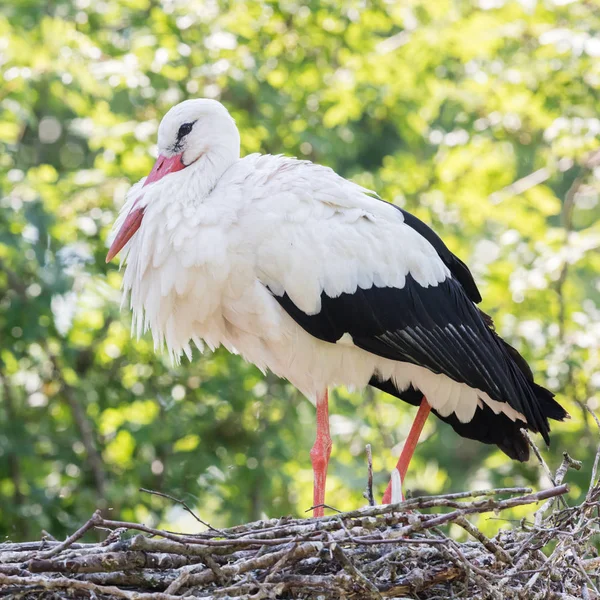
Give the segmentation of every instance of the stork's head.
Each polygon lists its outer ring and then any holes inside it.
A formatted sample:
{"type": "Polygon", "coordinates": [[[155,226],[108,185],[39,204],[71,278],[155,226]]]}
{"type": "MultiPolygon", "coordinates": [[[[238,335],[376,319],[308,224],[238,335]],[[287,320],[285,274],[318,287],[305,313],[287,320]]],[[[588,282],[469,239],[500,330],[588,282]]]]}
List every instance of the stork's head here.
{"type": "Polygon", "coordinates": [[[235,122],[223,105],[216,100],[204,99],[196,99],[182,102],[169,110],[161,121],[158,131],[158,144],[159,158],[145,183],[159,180],[167,173],[188,167],[209,153],[213,164],[226,163],[225,169],[239,156],[240,146],[240,138],[235,122]]]}
{"type": "MultiPolygon", "coordinates": [[[[232,163],[240,157],[240,136],[234,121],[224,106],[216,100],[204,99],[194,99],[185,101],[171,108],[162,119],[158,131],[158,157],[150,173],[144,182],[144,186],[155,182],[170,174],[194,166],[199,177],[208,177],[215,182],[232,163]]],[[[114,240],[107,255],[107,262],[112,260],[140,227],[145,209],[134,204],[114,240]]]]}

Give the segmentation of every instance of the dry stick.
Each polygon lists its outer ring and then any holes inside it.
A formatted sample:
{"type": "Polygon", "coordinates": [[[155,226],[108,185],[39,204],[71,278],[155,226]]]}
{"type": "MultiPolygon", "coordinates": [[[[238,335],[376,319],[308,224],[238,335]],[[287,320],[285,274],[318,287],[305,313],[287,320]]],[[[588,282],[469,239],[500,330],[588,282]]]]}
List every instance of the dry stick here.
{"type": "Polygon", "coordinates": [[[478,490],[472,491],[451,493],[442,495],[420,497],[412,498],[406,502],[410,502],[421,499],[429,499],[433,500],[438,499],[449,499],[456,500],[454,499],[474,498],[484,496],[490,496],[508,494],[530,494],[533,490],[529,487],[511,487],[507,488],[499,488],[478,490]]]}
{"type": "Polygon", "coordinates": [[[171,495],[166,493],[148,489],[144,488],[139,488],[139,491],[162,497],[169,499],[176,503],[180,504],[188,513],[200,523],[205,526],[209,529],[227,538],[227,534],[223,531],[212,526],[207,522],[206,522],[196,515],[196,513],[188,506],[186,502],[171,495]]]}
{"type": "Polygon", "coordinates": [[[507,552],[484,535],[476,526],[472,524],[463,516],[459,516],[454,522],[460,526],[478,541],[499,560],[508,564],[512,564],[512,560],[507,552]]]}
{"type": "MultiPolygon", "coordinates": [[[[424,496],[412,498],[396,505],[376,505],[372,507],[365,507],[352,511],[343,514],[345,518],[354,518],[374,516],[404,510],[411,510],[417,508],[431,508],[441,506],[458,506],[457,502],[451,505],[452,500],[509,494],[529,494],[533,490],[528,487],[511,487],[507,488],[486,489],[440,495],[424,496]]],[[[287,530],[287,524],[272,526],[271,523],[280,520],[270,519],[246,524],[242,526],[236,526],[225,530],[230,537],[237,536],[256,535],[256,532],[268,528],[270,532],[280,529],[287,530]]],[[[324,528],[332,521],[337,520],[337,514],[316,519],[312,518],[307,519],[302,523],[311,524],[318,523],[320,528],[324,528]]],[[[338,510],[326,505],[322,505],[333,510],[338,510]]]]}
{"type": "Polygon", "coordinates": [[[181,572],[179,576],[173,581],[169,585],[164,593],[176,595],[183,586],[187,586],[188,581],[193,572],[193,569],[188,569],[181,572]]]}
{"type": "MultiPolygon", "coordinates": [[[[438,506],[444,506],[459,507],[455,511],[432,518],[428,515],[424,515],[413,523],[394,532],[394,542],[399,543],[398,537],[403,537],[412,532],[430,528],[449,522],[462,515],[488,512],[533,503],[566,493],[569,489],[566,484],[524,496],[497,501],[489,499],[466,503],[442,502],[442,498],[437,498],[432,504],[426,501],[420,502],[415,499],[392,505],[371,507],[340,515],[344,519],[353,517],[375,516],[393,513],[404,507],[414,508],[438,506]]],[[[289,537],[270,540],[246,538],[241,538],[222,540],[212,540],[202,539],[165,532],[134,523],[128,523],[117,521],[110,521],[103,519],[102,525],[110,527],[126,527],[165,537],[180,542],[190,544],[204,544],[210,546],[263,545],[279,545],[293,541],[289,537]]],[[[355,542],[361,544],[386,543],[386,540],[376,540],[365,538],[354,538],[355,542]]],[[[320,519],[321,524],[331,519],[339,519],[340,516],[320,519]]],[[[309,526],[311,520],[307,520],[309,526]]]]}
{"type": "Polygon", "coordinates": [[[73,578],[78,580],[85,581],[99,585],[106,586],[115,586],[127,589],[143,591],[155,591],[159,592],[166,588],[172,580],[174,576],[172,570],[162,570],[158,571],[154,569],[143,568],[124,571],[109,571],[93,573],[82,573],[73,578]]]}
{"type": "MultiPolygon", "coordinates": [[[[595,485],[600,457],[600,445],[599,443],[595,457],[592,469],[590,484],[587,495],[586,496],[586,500],[590,500],[592,495],[592,491],[595,485]]],[[[600,421],[596,415],[586,404],[586,408],[596,423],[600,430],[600,421]]]]}
{"type": "Polygon", "coordinates": [[[44,559],[51,558],[70,546],[84,535],[89,530],[102,523],[103,519],[102,519],[100,510],[96,510],[90,519],[81,527],[63,542],[46,551],[39,554],[37,558],[44,559]]]}
{"type": "Polygon", "coordinates": [[[327,508],[327,509],[335,511],[336,513],[340,513],[344,512],[332,506],[325,503],[321,504],[315,505],[313,505],[304,511],[306,513],[310,512],[317,508],[327,508]]]}
{"type": "MultiPolygon", "coordinates": [[[[445,496],[422,497],[414,498],[395,504],[367,507],[357,510],[343,513],[342,518],[355,518],[375,516],[416,509],[439,507],[457,507],[472,508],[467,512],[488,512],[493,510],[528,504],[566,493],[569,489],[567,485],[562,485],[526,495],[499,501],[489,498],[468,503],[461,503],[451,502],[455,498],[459,498],[495,495],[498,491],[486,490],[462,494],[449,494],[445,496]]],[[[320,522],[324,523],[330,520],[339,518],[339,516],[321,518],[320,522]]]]}
{"type": "Polygon", "coordinates": [[[481,587],[487,590],[490,596],[495,599],[502,600],[498,593],[487,580],[491,573],[475,565],[465,557],[457,543],[452,540],[450,542],[450,547],[457,555],[462,563],[470,570],[473,577],[481,587]]]}
{"type": "Polygon", "coordinates": [[[579,471],[582,467],[582,462],[574,459],[566,452],[563,452],[563,460],[559,468],[557,469],[555,477],[556,484],[561,485],[568,470],[569,469],[573,469],[579,471]]]}
{"type": "MultiPolygon", "coordinates": [[[[572,468],[576,470],[580,470],[582,466],[581,461],[578,461],[571,458],[567,452],[563,452],[563,460],[556,472],[555,479],[556,485],[561,485],[569,468],[572,468]]],[[[555,503],[556,498],[551,498],[538,509],[534,514],[534,523],[537,528],[541,527],[542,521],[544,516],[555,503]]]]}
{"type": "MultiPolygon", "coordinates": [[[[554,476],[547,464],[543,458],[537,446],[531,437],[526,429],[521,429],[520,431],[522,435],[523,435],[536,456],[544,472],[554,486],[558,485],[557,484],[554,476]]],[[[566,509],[568,506],[565,500],[561,496],[560,501],[566,509]]]]}
{"type": "Polygon", "coordinates": [[[187,586],[190,576],[197,570],[198,566],[194,564],[194,566],[181,571],[179,575],[169,584],[164,593],[176,595],[182,587],[187,586]]]}
{"type": "MultiPolygon", "coordinates": [[[[451,501],[468,498],[476,498],[484,496],[492,496],[506,494],[528,494],[532,492],[532,488],[522,487],[515,487],[513,488],[502,488],[453,493],[442,495],[414,497],[395,504],[383,505],[377,505],[373,507],[367,507],[344,513],[344,518],[353,518],[379,515],[406,510],[411,510],[421,508],[430,508],[442,506],[454,506],[458,504],[451,501]]],[[[321,518],[320,522],[325,522],[332,519],[336,519],[337,515],[321,518]]]]}
{"type": "Polygon", "coordinates": [[[382,600],[382,596],[376,586],[365,577],[347,556],[339,545],[334,542],[329,546],[334,556],[342,567],[356,582],[359,586],[365,590],[366,594],[363,598],[368,598],[372,600],[382,600]]]}
{"type": "MultiPolygon", "coordinates": [[[[486,496],[492,496],[508,494],[529,494],[533,490],[528,487],[512,487],[508,488],[487,489],[430,496],[424,496],[412,498],[396,505],[376,505],[372,507],[365,507],[352,511],[343,514],[345,518],[360,518],[401,511],[422,508],[431,508],[441,506],[454,507],[462,505],[457,503],[452,503],[453,500],[486,496]]],[[[272,526],[271,523],[277,520],[272,520],[249,523],[243,526],[238,526],[225,530],[230,537],[237,536],[255,535],[263,529],[268,529],[271,535],[279,529],[286,531],[289,529],[287,524],[272,526]]],[[[337,519],[337,514],[316,519],[310,518],[302,522],[306,524],[318,524],[319,528],[325,528],[337,519]]],[[[322,505],[333,510],[338,510],[326,505],[322,505]]]]}
{"type": "Polygon", "coordinates": [[[581,560],[579,557],[575,556],[575,563],[587,582],[598,597],[599,594],[598,589],[592,580],[587,573],[581,560]]]}
{"type": "Polygon", "coordinates": [[[190,564],[190,557],[176,554],[161,554],[136,551],[117,551],[115,552],[103,552],[76,557],[71,556],[67,558],[47,559],[32,559],[27,565],[29,570],[34,573],[49,572],[76,573],[99,573],[114,570],[118,568],[125,571],[133,569],[177,569],[190,564]]]}
{"type": "MultiPolygon", "coordinates": [[[[269,571],[265,579],[265,583],[269,583],[277,574],[281,569],[289,560],[291,556],[291,552],[288,552],[271,567],[270,566],[269,571]]],[[[297,547],[297,543],[296,542],[292,548],[297,547]]]]}
{"type": "Polygon", "coordinates": [[[269,546],[278,545],[292,541],[292,538],[282,538],[274,540],[257,539],[249,538],[230,538],[223,540],[218,540],[202,538],[194,536],[173,533],[149,527],[138,523],[121,521],[109,520],[102,518],[97,525],[111,529],[123,528],[140,531],[153,535],[162,537],[182,544],[195,545],[204,545],[214,547],[225,547],[265,545],[269,546]]]}
{"type": "Polygon", "coordinates": [[[282,582],[274,583],[262,583],[254,581],[248,582],[244,581],[242,583],[222,588],[207,596],[200,596],[201,600],[216,600],[220,598],[231,600],[233,598],[241,598],[245,599],[254,598],[279,598],[286,588],[286,584],[282,582]],[[258,595],[250,595],[251,592],[255,592],[256,590],[260,591],[258,595]]]}
{"type": "Polygon", "coordinates": [[[437,527],[441,525],[455,520],[457,517],[475,513],[487,512],[529,504],[567,493],[569,489],[568,485],[564,484],[563,485],[551,488],[526,496],[499,501],[489,500],[471,503],[463,508],[425,520],[419,519],[415,522],[400,529],[394,532],[394,537],[403,537],[415,531],[437,527]]]}
{"type": "Polygon", "coordinates": [[[370,545],[395,544],[401,543],[406,544],[446,544],[449,540],[446,538],[431,538],[431,537],[415,539],[408,538],[396,539],[398,538],[388,539],[382,538],[380,533],[379,537],[356,537],[349,531],[341,518],[339,520],[339,524],[346,534],[347,539],[339,538],[336,540],[341,543],[348,541],[361,545],[370,545]]]}
{"type": "Polygon", "coordinates": [[[367,487],[363,495],[368,501],[370,507],[375,505],[373,490],[373,473],[372,456],[371,445],[367,443],[366,448],[367,461],[368,469],[368,474],[367,487]]]}
{"type": "Polygon", "coordinates": [[[205,552],[203,559],[205,563],[210,569],[214,573],[216,581],[220,583],[220,584],[224,584],[227,578],[223,572],[218,564],[210,554],[209,552],[205,552]]]}
{"type": "MultiPolygon", "coordinates": [[[[285,554],[290,554],[289,561],[297,561],[318,554],[323,547],[323,542],[306,542],[299,545],[291,551],[285,549],[249,559],[235,564],[222,567],[223,574],[227,577],[232,577],[238,575],[257,569],[270,567],[280,560],[285,554]]],[[[189,587],[209,583],[214,580],[214,574],[207,570],[200,573],[190,575],[188,582],[189,587]]]]}
{"type": "MultiPolygon", "coordinates": [[[[49,590],[61,589],[70,590],[84,590],[94,594],[100,594],[106,596],[113,596],[130,600],[181,600],[181,597],[158,592],[148,593],[143,593],[132,591],[123,590],[113,586],[104,586],[89,582],[67,578],[56,578],[50,579],[43,577],[21,577],[4,575],[0,573],[0,584],[5,585],[23,586],[29,588],[34,586],[49,590]]],[[[197,598],[194,596],[185,596],[189,599],[197,598]]]]}
{"type": "Polygon", "coordinates": [[[59,541],[51,534],[44,529],[43,530],[42,528],[41,533],[43,537],[42,542],[46,541],[57,542],[59,541]]]}
{"type": "Polygon", "coordinates": [[[520,431],[523,436],[526,440],[536,456],[544,472],[552,484],[556,486],[555,478],[547,464],[541,454],[537,446],[529,434],[527,430],[522,428],[520,431]]]}

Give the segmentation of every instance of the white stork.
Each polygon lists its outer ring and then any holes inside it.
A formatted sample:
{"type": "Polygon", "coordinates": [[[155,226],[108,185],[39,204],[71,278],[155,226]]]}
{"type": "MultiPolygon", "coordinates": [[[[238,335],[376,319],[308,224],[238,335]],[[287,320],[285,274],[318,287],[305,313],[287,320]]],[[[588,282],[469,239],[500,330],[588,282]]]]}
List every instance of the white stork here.
{"type": "MultiPolygon", "coordinates": [[[[519,430],[523,427],[541,433],[548,444],[549,418],[561,420],[568,416],[549,391],[536,384],[525,360],[494,331],[492,320],[474,305],[482,299],[470,271],[428,226],[402,209],[379,199],[375,193],[343,178],[327,167],[287,157],[253,154],[240,159],[240,134],[229,112],[216,100],[199,99],[184,101],[167,112],[158,129],[159,156],[149,176],[132,187],[114,228],[107,262],[122,250],[124,299],[129,297],[136,334],[151,330],[156,348],[166,347],[175,359],[191,354],[191,344],[215,348],[222,345],[259,367],[287,379],[317,405],[317,435],[310,454],[314,473],[314,515],[323,515],[326,476],[331,447],[328,418],[328,387],[342,384],[359,390],[370,384],[420,408],[398,465],[402,480],[430,409],[460,435],[499,446],[510,458],[526,461],[530,451],[519,430]]],[[[389,502],[389,487],[383,502],[389,502]]]]}

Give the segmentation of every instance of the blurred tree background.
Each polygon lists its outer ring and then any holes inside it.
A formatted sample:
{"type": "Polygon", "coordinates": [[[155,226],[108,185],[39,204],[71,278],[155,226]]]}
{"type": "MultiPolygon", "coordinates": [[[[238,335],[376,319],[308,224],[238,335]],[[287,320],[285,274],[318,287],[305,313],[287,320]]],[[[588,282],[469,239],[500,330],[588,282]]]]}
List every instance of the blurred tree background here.
{"type": "MultiPolygon", "coordinates": [[[[494,316],[499,331],[525,354],[541,383],[554,390],[573,418],[555,427],[547,460],[556,468],[564,449],[585,462],[583,471],[569,476],[574,498],[586,487],[599,435],[585,407],[600,408],[600,223],[599,97],[600,83],[600,3],[596,1],[412,0],[309,0],[15,0],[0,9],[0,537],[18,540],[39,536],[42,528],[60,537],[86,520],[97,506],[120,518],[196,531],[197,524],[171,502],[137,491],[143,486],[181,497],[214,525],[232,524],[266,515],[300,514],[311,505],[313,479],[308,453],[314,438],[314,407],[287,384],[222,351],[194,356],[193,362],[174,367],[165,356],[155,356],[150,338],[131,341],[128,312],[119,310],[120,275],[114,264],[105,265],[106,236],[129,185],[151,170],[159,120],[172,105],[188,97],[216,97],[230,109],[241,129],[243,152],[285,153],[324,163],[428,221],[473,271],[484,295],[483,309],[494,316]]],[[[361,505],[366,476],[364,445],[372,443],[379,498],[416,410],[384,394],[337,389],[332,397],[333,451],[327,502],[343,510],[361,505]]],[[[448,426],[430,419],[405,483],[410,491],[429,493],[495,485],[547,485],[535,463],[516,464],[492,447],[460,439],[448,426]]]]}

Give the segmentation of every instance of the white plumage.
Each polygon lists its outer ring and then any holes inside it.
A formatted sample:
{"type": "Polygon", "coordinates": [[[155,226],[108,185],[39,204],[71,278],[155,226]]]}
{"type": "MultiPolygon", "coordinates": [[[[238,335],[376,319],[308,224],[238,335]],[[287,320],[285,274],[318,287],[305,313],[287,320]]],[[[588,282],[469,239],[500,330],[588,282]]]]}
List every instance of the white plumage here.
{"type": "MultiPolygon", "coordinates": [[[[175,360],[191,353],[190,342],[202,349],[201,339],[213,349],[221,345],[259,367],[285,378],[311,399],[328,386],[343,385],[362,390],[375,372],[395,381],[400,390],[412,385],[423,392],[443,417],[455,412],[462,422],[471,420],[480,398],[496,412],[503,411],[512,419],[524,417],[505,403],[494,401],[485,393],[415,365],[388,360],[345,343],[333,345],[310,336],[281,308],[266,286],[279,296],[285,291],[299,308],[308,314],[319,313],[321,292],[333,297],[354,292],[357,287],[402,287],[409,272],[421,286],[434,286],[452,275],[429,242],[405,224],[401,212],[374,197],[374,193],[338,176],[329,168],[287,157],[255,154],[233,161],[210,190],[194,184],[215,167],[206,155],[194,164],[145,187],[139,206],[146,206],[142,226],[126,247],[122,259],[126,264],[123,287],[130,300],[137,336],[150,329],[157,349],[165,345],[175,360]]],[[[143,180],[131,188],[114,230],[115,235],[140,193],[143,180]]]]}

